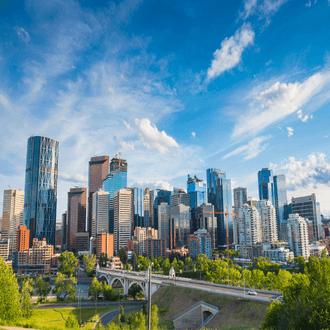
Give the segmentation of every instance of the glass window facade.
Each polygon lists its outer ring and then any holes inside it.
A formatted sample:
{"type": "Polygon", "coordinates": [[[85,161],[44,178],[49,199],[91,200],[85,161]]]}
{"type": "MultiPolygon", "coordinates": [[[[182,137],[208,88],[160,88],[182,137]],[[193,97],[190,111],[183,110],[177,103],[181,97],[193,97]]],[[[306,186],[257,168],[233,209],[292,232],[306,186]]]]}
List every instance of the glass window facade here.
{"type": "Polygon", "coordinates": [[[267,168],[263,168],[262,170],[258,171],[258,180],[259,196],[259,200],[270,200],[275,207],[274,189],[273,174],[272,170],[270,170],[267,168]]]}
{"type": "Polygon", "coordinates": [[[59,153],[59,142],[49,138],[40,136],[33,136],[28,139],[25,184],[24,217],[24,223],[30,231],[30,247],[34,238],[41,240],[46,237],[48,245],[55,245],[56,216],[57,200],[58,163],[59,153]]]}
{"type": "Polygon", "coordinates": [[[283,174],[279,174],[281,175],[274,176],[274,192],[276,215],[277,220],[278,236],[280,240],[285,240],[286,238],[286,224],[285,220],[287,220],[287,218],[285,210],[285,206],[287,203],[287,197],[286,182],[285,175],[283,174]]]}

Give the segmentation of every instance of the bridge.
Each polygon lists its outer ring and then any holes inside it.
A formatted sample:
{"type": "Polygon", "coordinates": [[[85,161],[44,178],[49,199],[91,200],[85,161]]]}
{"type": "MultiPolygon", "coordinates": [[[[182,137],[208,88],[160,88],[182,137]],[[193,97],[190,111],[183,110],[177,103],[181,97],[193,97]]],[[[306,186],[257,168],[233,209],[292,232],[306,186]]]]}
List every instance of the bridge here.
{"type": "MultiPolygon", "coordinates": [[[[270,302],[270,299],[276,299],[280,294],[279,292],[254,289],[258,294],[255,296],[251,296],[247,294],[249,288],[238,287],[225,285],[216,284],[200,280],[194,280],[189,278],[177,277],[175,275],[174,269],[171,269],[169,276],[157,274],[152,274],[151,279],[151,296],[163,285],[168,285],[204,291],[216,294],[231,296],[239,298],[245,298],[251,300],[266,302],[270,302]]],[[[148,291],[149,284],[147,280],[148,277],[147,272],[137,272],[126,270],[116,270],[108,268],[100,268],[96,270],[96,275],[99,280],[105,280],[111,286],[115,280],[118,280],[122,285],[124,289],[124,294],[128,294],[129,287],[134,284],[138,284],[142,289],[145,295],[146,300],[149,300],[148,291]]]]}

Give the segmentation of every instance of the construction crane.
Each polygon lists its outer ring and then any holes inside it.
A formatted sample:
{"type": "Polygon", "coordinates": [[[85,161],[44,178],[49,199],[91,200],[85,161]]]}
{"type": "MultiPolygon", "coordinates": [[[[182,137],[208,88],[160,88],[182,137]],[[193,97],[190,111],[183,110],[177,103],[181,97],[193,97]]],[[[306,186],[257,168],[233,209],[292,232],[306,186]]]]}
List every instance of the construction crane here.
{"type": "Polygon", "coordinates": [[[228,206],[226,206],[226,212],[214,211],[215,212],[203,211],[203,213],[217,214],[221,214],[226,216],[226,231],[227,249],[227,258],[229,261],[229,230],[228,217],[230,213],[233,217],[233,218],[239,213],[232,212],[228,212],[228,206]]]}

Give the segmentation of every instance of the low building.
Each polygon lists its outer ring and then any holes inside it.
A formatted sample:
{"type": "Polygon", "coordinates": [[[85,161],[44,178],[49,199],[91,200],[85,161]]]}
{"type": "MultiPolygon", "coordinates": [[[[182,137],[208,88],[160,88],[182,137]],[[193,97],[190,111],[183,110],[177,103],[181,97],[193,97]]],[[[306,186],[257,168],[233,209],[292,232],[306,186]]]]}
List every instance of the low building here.
{"type": "Polygon", "coordinates": [[[319,243],[316,243],[309,245],[309,250],[310,256],[317,257],[321,257],[323,249],[324,250],[326,250],[326,254],[328,255],[327,246],[326,244],[319,243]]]}
{"type": "Polygon", "coordinates": [[[198,229],[198,230],[194,232],[195,233],[191,235],[190,234],[188,239],[189,253],[192,258],[196,258],[199,254],[205,254],[208,258],[212,259],[212,239],[210,235],[208,233],[207,229],[198,229]]]}
{"type": "Polygon", "coordinates": [[[113,234],[110,234],[106,232],[102,232],[101,234],[97,234],[96,245],[96,258],[99,259],[101,254],[102,253],[106,254],[108,257],[112,257],[114,253],[114,238],[113,234]]]}
{"type": "Polygon", "coordinates": [[[123,269],[123,265],[119,257],[115,257],[114,256],[110,257],[108,261],[106,263],[106,267],[112,269],[119,269],[119,270],[123,269]]]}
{"type": "Polygon", "coordinates": [[[181,241],[182,240],[179,240],[174,249],[170,250],[166,250],[165,257],[166,258],[168,258],[171,254],[175,254],[175,253],[180,255],[180,257],[184,257],[188,256],[189,252],[189,249],[185,248],[185,247],[181,241]]]}
{"type": "Polygon", "coordinates": [[[166,240],[164,239],[158,239],[148,238],[146,241],[146,255],[149,257],[165,257],[166,249],[166,240]]]}
{"type": "Polygon", "coordinates": [[[263,248],[262,255],[265,258],[269,258],[273,261],[280,261],[285,262],[291,259],[292,261],[294,258],[294,254],[293,252],[289,250],[287,242],[281,242],[277,243],[262,243],[263,248]]]}
{"type": "Polygon", "coordinates": [[[0,238],[0,257],[1,257],[5,260],[7,260],[9,255],[9,249],[10,243],[10,239],[3,239],[1,240],[0,238]]]}

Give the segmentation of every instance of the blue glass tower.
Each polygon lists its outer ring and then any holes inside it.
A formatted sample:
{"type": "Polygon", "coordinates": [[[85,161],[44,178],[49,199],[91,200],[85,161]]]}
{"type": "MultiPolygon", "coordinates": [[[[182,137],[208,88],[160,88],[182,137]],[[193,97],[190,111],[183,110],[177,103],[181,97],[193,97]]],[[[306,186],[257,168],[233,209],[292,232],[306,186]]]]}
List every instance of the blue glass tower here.
{"type": "Polygon", "coordinates": [[[25,181],[24,219],[24,223],[30,231],[30,246],[32,246],[33,238],[40,240],[46,238],[48,244],[55,245],[56,216],[57,200],[58,163],[59,153],[59,142],[49,138],[40,136],[32,136],[28,139],[27,150],[27,155],[25,181]]]}
{"type": "Polygon", "coordinates": [[[137,227],[144,227],[144,193],[143,189],[137,188],[133,188],[134,204],[133,202],[134,214],[134,228],[137,227]]]}
{"type": "Polygon", "coordinates": [[[195,176],[193,178],[188,175],[187,186],[187,193],[190,194],[190,205],[191,209],[195,208],[207,202],[207,196],[206,191],[207,189],[206,184],[203,180],[199,179],[195,176]]]}
{"type": "MultiPolygon", "coordinates": [[[[213,204],[216,212],[226,212],[230,213],[228,216],[228,224],[229,244],[233,244],[234,242],[233,224],[232,209],[232,199],[231,180],[226,178],[226,174],[217,169],[212,168],[207,170],[206,174],[207,176],[207,186],[208,202],[213,204]]],[[[226,214],[215,214],[217,218],[217,229],[218,243],[221,248],[227,248],[227,235],[226,214]]]]}
{"type": "Polygon", "coordinates": [[[285,240],[286,236],[286,221],[287,219],[285,206],[287,205],[287,195],[285,175],[283,173],[273,177],[274,185],[274,194],[276,214],[277,220],[278,236],[280,240],[285,240]]]}
{"type": "Polygon", "coordinates": [[[258,171],[258,178],[259,198],[261,200],[269,200],[272,202],[273,206],[275,206],[274,185],[273,176],[273,172],[267,168],[264,168],[260,171],[258,171]]]}

